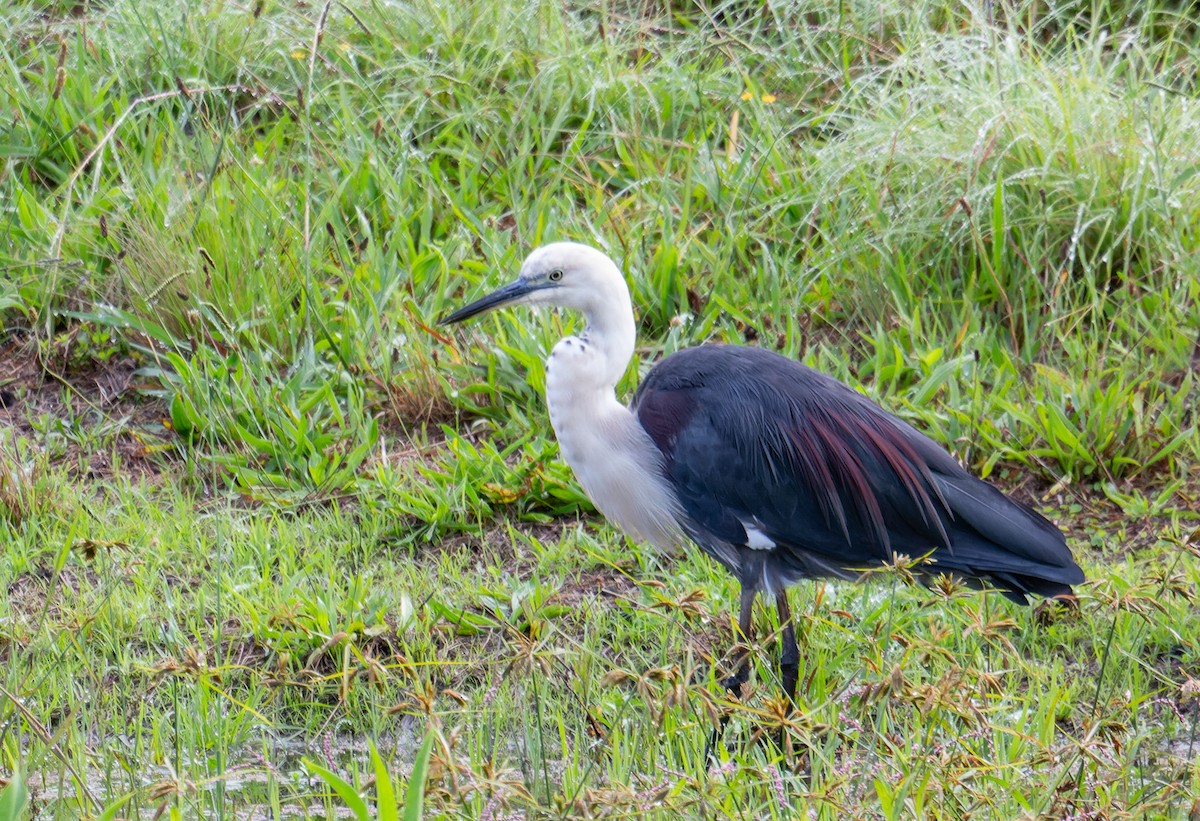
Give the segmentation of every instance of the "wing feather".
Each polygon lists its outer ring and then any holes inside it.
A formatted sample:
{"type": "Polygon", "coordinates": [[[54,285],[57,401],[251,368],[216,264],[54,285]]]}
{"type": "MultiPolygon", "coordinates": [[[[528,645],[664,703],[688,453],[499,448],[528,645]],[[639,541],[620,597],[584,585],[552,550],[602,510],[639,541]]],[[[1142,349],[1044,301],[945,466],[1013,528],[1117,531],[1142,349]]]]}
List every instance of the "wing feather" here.
{"type": "Polygon", "coordinates": [[[937,444],[840,382],[775,354],[752,348],[714,345],[680,351],[657,365],[636,394],[632,408],[664,456],[664,469],[680,497],[689,534],[737,573],[731,551],[747,546],[744,523],[751,523],[777,544],[772,554],[780,576],[845,575],[850,569],[891,560],[896,551],[919,557],[932,551],[938,566],[976,578],[996,578],[1010,587],[1025,578],[1023,589],[1041,592],[1035,581],[1048,578],[1050,588],[1083,580],[1057,527],[966,471],[937,444]]]}

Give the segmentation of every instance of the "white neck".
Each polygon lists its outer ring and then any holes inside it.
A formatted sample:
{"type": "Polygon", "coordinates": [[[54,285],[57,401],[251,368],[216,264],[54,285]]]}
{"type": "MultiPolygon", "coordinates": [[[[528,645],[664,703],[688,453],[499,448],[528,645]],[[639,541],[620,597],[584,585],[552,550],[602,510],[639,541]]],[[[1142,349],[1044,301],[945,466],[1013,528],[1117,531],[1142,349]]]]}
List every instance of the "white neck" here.
{"type": "Polygon", "coordinates": [[[663,476],[657,447],[629,409],[616,400],[615,388],[634,353],[636,330],[627,288],[619,275],[608,282],[599,297],[580,307],[588,323],[582,336],[564,338],[555,345],[546,366],[547,406],[563,457],[572,468],[584,490],[604,515],[632,536],[664,548],[679,544],[682,538],[677,519],[680,504],[663,476]]]}
{"type": "MultiPolygon", "coordinates": [[[[624,279],[611,261],[604,259],[612,268],[612,276],[605,279],[581,308],[587,325],[581,338],[589,354],[586,366],[591,373],[586,375],[580,374],[582,383],[608,387],[614,390],[634,354],[636,341],[636,329],[629,291],[624,279]]],[[[582,367],[585,363],[581,361],[577,363],[582,367]]]]}

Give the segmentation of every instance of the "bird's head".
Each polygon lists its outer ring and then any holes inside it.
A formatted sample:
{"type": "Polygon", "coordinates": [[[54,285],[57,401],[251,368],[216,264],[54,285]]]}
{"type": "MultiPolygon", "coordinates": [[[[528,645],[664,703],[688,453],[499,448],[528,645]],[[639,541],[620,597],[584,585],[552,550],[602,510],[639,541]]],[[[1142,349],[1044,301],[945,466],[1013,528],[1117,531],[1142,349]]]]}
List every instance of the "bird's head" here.
{"type": "Polygon", "coordinates": [[[537,248],[525,259],[516,280],[457,310],[441,320],[439,324],[457,323],[500,307],[519,305],[552,305],[578,310],[584,313],[590,324],[614,312],[631,313],[628,288],[619,269],[603,252],[586,245],[570,242],[556,242],[537,248]]]}

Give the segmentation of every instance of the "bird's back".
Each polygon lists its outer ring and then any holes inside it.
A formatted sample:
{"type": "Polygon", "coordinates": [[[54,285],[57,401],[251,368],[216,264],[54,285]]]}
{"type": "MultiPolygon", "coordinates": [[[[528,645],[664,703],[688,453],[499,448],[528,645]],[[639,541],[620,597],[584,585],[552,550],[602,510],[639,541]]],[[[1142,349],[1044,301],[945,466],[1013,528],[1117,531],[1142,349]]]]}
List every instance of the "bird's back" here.
{"type": "Polygon", "coordinates": [[[1021,602],[1026,592],[1059,596],[1084,579],[1059,530],[1044,517],[967,472],[939,445],[841,382],[762,348],[709,345],[682,351],[665,359],[647,376],[631,407],[663,455],[664,469],[683,506],[684,527],[699,544],[751,586],[771,588],[814,576],[854,577],[861,569],[893,560],[895,553],[931,557],[933,572],[949,572],[971,581],[986,580],[1021,602]]]}

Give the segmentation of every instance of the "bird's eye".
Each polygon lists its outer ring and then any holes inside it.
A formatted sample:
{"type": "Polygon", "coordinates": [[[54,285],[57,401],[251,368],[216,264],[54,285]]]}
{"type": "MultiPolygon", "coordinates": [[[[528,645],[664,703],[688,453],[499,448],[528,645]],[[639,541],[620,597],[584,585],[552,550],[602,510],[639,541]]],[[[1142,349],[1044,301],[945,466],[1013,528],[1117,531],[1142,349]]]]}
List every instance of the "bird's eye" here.
{"type": "Polygon", "coordinates": [[[563,270],[556,269],[551,271],[548,275],[549,280],[553,282],[557,282],[561,280],[563,276],[563,270]]]}

